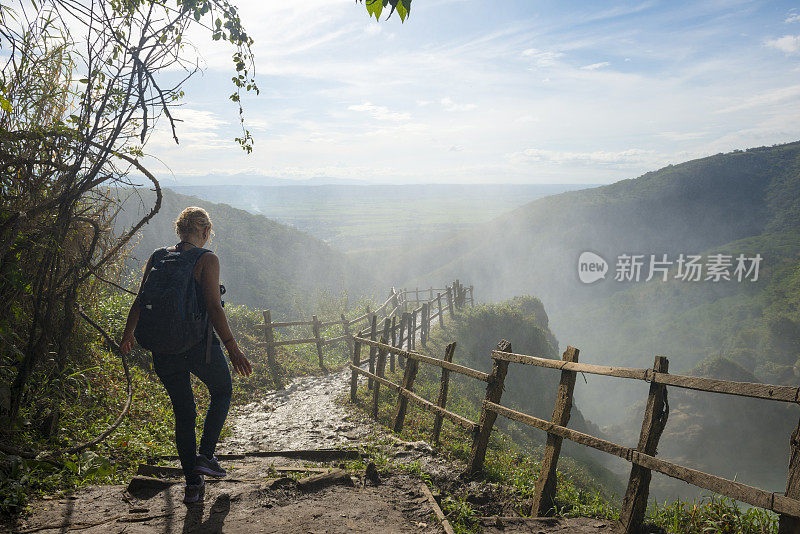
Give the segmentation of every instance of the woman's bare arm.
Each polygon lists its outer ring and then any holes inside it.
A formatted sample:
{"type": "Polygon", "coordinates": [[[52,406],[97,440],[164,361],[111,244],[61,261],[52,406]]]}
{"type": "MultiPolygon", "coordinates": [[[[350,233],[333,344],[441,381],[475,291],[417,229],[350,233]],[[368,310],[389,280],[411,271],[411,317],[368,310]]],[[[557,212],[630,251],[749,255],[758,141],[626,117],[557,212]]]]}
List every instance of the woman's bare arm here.
{"type": "Polygon", "coordinates": [[[230,329],[221,300],[219,281],[220,268],[219,259],[215,254],[209,252],[201,255],[201,286],[208,314],[212,324],[225,345],[234,368],[239,374],[246,376],[250,374],[252,370],[249,362],[239,348],[230,329]]]}

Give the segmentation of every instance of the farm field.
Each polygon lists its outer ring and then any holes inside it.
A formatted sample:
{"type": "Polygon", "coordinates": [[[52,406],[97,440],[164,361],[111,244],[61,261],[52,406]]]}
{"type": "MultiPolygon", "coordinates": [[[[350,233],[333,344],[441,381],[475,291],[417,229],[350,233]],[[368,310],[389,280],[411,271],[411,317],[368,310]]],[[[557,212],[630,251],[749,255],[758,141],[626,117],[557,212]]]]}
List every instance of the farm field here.
{"type": "Polygon", "coordinates": [[[226,204],[258,214],[295,227],[325,241],[338,250],[351,253],[403,245],[404,241],[431,242],[478,223],[484,222],[537,198],[592,186],[583,184],[426,184],[402,185],[331,185],[305,186],[177,185],[168,187],[182,194],[195,196],[207,201],[226,204]]]}

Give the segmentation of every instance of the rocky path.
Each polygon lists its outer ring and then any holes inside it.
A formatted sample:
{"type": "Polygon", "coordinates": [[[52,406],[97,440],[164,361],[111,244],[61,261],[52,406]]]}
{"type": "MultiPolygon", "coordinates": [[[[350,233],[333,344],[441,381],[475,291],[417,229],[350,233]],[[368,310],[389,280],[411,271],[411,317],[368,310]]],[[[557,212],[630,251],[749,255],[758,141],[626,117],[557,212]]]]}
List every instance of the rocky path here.
{"type": "MultiPolygon", "coordinates": [[[[203,503],[187,506],[182,503],[183,482],[178,478],[160,480],[135,478],[136,483],[125,486],[95,486],[83,488],[73,494],[34,503],[31,514],[9,527],[12,532],[31,534],[35,532],[138,533],[160,532],[237,533],[316,533],[375,532],[398,533],[444,532],[434,518],[434,510],[419,480],[404,474],[382,474],[379,484],[367,479],[362,471],[352,471],[345,482],[316,489],[299,484],[297,480],[338,466],[341,460],[324,463],[277,457],[236,458],[223,461],[230,475],[224,479],[207,481],[203,503]]],[[[347,389],[349,372],[338,372],[326,376],[298,378],[283,391],[269,393],[263,399],[238,408],[231,414],[233,433],[219,447],[218,454],[271,450],[328,449],[344,445],[355,447],[364,443],[380,429],[360,414],[352,414],[333,400],[347,389]]]]}
{"type": "Polygon", "coordinates": [[[350,371],[341,371],[327,375],[296,378],[285,390],[268,393],[260,400],[235,409],[232,415],[233,434],[219,445],[220,452],[237,452],[255,450],[307,449],[336,447],[346,445],[355,445],[378,430],[375,425],[362,417],[350,413],[342,406],[333,401],[348,389],[350,371]]]}
{"type": "MultiPolygon", "coordinates": [[[[229,473],[226,479],[208,481],[203,502],[188,506],[182,504],[183,484],[180,479],[152,480],[145,485],[95,486],[80,489],[72,494],[35,503],[31,514],[9,527],[11,531],[25,534],[81,531],[89,534],[134,533],[318,533],[333,534],[357,532],[396,533],[445,533],[435,516],[435,510],[421,481],[403,472],[382,473],[377,484],[361,471],[350,471],[348,482],[309,491],[296,480],[314,474],[309,468],[321,471],[339,466],[339,461],[320,463],[282,457],[249,457],[225,460],[229,473]]],[[[350,372],[341,371],[324,376],[297,378],[284,391],[266,393],[263,399],[237,408],[230,414],[233,433],[220,444],[218,454],[240,454],[247,451],[353,448],[383,442],[383,454],[398,461],[418,463],[437,483],[452,484],[457,478],[458,469],[435,457],[425,442],[410,444],[387,438],[387,432],[360,412],[353,412],[335,401],[348,391],[350,372]]],[[[589,533],[610,532],[612,525],[604,520],[572,519],[482,521],[483,532],[589,533]]],[[[480,484],[470,483],[474,490],[478,491],[480,484]]]]}

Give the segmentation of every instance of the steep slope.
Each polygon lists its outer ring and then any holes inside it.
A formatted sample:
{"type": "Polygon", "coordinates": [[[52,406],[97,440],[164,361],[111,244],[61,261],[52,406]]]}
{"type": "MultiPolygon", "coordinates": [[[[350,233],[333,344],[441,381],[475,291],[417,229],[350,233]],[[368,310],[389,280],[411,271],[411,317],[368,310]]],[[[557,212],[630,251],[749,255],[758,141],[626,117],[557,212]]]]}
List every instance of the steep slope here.
{"type": "MultiPolygon", "coordinates": [[[[650,367],[656,354],[670,358],[670,370],[677,373],[702,372],[726,379],[726,368],[707,364],[721,357],[741,367],[749,380],[796,385],[800,380],[800,142],[717,155],[673,166],[599,188],[566,193],[537,200],[470,232],[425,250],[398,268],[419,280],[461,278],[475,285],[478,300],[502,300],[517,294],[536,294],[543,302],[558,341],[581,348],[581,362],[650,367]],[[645,282],[650,254],[676,260],[679,254],[718,255],[762,255],[758,281],[689,281],[677,279],[674,264],[663,282],[660,276],[645,282]],[[596,252],[610,264],[606,278],[589,285],[579,282],[577,257],[586,250],[596,252]],[[614,281],[616,259],[621,254],[644,254],[645,262],[640,281],[614,281]],[[440,266],[442,257],[452,261],[428,273],[427,265],[440,266]]],[[[672,387],[679,408],[666,427],[678,444],[664,449],[684,462],[729,476],[740,474],[750,482],[781,492],[788,458],[788,437],[800,414],[798,407],[697,393],[686,394],[672,387]],[[752,440],[746,442],[737,437],[742,428],[751,433],[752,440]]],[[[621,424],[635,441],[647,385],[587,375],[587,383],[576,386],[576,396],[586,417],[599,424],[621,424]]]]}
{"type": "MultiPolygon", "coordinates": [[[[371,274],[319,240],[305,233],[262,216],[253,214],[222,204],[216,204],[193,197],[179,194],[167,189],[164,193],[161,210],[140,232],[138,243],[132,254],[139,265],[144,264],[154,249],[177,243],[173,222],[183,208],[194,205],[205,208],[212,218],[214,235],[209,246],[220,257],[222,278],[228,292],[225,299],[232,303],[273,310],[273,317],[283,318],[296,316],[302,308],[305,315],[309,314],[309,307],[323,290],[338,295],[345,290],[352,300],[369,292],[376,285],[371,274]]],[[[125,228],[136,219],[143,206],[152,205],[153,193],[147,193],[140,202],[137,195],[126,199],[116,223],[118,229],[125,228]]]]}

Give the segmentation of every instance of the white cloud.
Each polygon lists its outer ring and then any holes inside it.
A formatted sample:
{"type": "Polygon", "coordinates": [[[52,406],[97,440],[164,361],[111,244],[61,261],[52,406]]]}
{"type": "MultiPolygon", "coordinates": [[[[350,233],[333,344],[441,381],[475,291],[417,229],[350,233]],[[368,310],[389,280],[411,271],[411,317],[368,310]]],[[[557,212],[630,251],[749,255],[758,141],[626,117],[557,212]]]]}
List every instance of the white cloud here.
{"type": "Polygon", "coordinates": [[[470,111],[475,109],[478,107],[474,104],[456,104],[453,100],[448,97],[440,99],[440,103],[446,111],[470,111]]]}
{"type": "Polygon", "coordinates": [[[359,105],[352,105],[347,108],[350,110],[360,112],[365,112],[371,115],[374,119],[378,120],[401,121],[405,121],[411,118],[408,113],[391,112],[387,107],[375,105],[369,102],[364,103],[359,105]]]}
{"type": "Polygon", "coordinates": [[[613,165],[638,164],[651,159],[654,155],[653,151],[633,148],[620,151],[609,151],[575,152],[529,148],[520,152],[514,153],[509,156],[513,161],[544,162],[556,164],[590,164],[613,165]]]}
{"type": "Polygon", "coordinates": [[[789,55],[800,54],[800,36],[785,35],[785,36],[771,40],[766,41],[764,44],[769,47],[779,50],[789,55]]]}
{"type": "Polygon", "coordinates": [[[534,48],[529,48],[522,52],[522,56],[532,58],[535,65],[539,67],[550,67],[556,65],[557,59],[563,56],[564,54],[559,52],[545,51],[534,48]]]}
{"type": "Polygon", "coordinates": [[[176,129],[179,140],[179,145],[175,144],[170,126],[165,116],[160,119],[148,143],[149,148],[158,147],[172,150],[181,147],[189,147],[193,150],[209,150],[221,148],[228,148],[233,146],[233,142],[222,130],[230,125],[229,121],[221,119],[215,112],[183,107],[173,111],[173,115],[176,120],[176,129]]]}
{"type": "Polygon", "coordinates": [[[772,105],[800,96],[800,84],[797,84],[760,93],[742,99],[737,103],[731,105],[717,111],[717,113],[728,113],[741,111],[746,109],[755,108],[772,105]]]}
{"type": "Polygon", "coordinates": [[[708,132],[684,132],[666,131],[658,134],[659,137],[672,141],[686,141],[700,139],[708,136],[708,132]]]}
{"type": "Polygon", "coordinates": [[[610,62],[599,62],[594,64],[586,65],[581,67],[582,70],[597,70],[606,67],[610,65],[610,62]]]}
{"type": "Polygon", "coordinates": [[[800,22],[800,13],[793,12],[789,12],[784,22],[787,23],[795,23],[800,22]]]}

